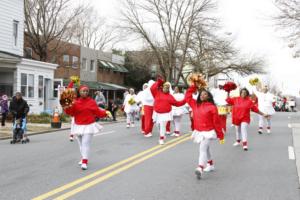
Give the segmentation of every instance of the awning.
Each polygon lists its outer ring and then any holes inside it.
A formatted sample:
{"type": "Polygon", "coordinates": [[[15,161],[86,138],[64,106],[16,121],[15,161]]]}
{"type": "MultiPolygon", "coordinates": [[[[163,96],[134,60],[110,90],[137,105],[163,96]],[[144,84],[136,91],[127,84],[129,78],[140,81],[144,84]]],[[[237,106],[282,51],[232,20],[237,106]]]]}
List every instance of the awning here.
{"type": "MultiPolygon", "coordinates": [[[[123,86],[115,84],[109,83],[98,82],[86,81],[80,81],[80,84],[83,85],[87,85],[90,89],[95,90],[101,90],[99,89],[108,90],[126,90],[127,88],[123,86]]],[[[66,86],[69,84],[70,80],[66,79],[63,80],[63,85],[66,86]]]]}
{"type": "Polygon", "coordinates": [[[98,67],[100,67],[106,69],[110,69],[117,72],[128,73],[128,70],[124,67],[120,65],[109,62],[108,61],[98,60],[98,67]]]}

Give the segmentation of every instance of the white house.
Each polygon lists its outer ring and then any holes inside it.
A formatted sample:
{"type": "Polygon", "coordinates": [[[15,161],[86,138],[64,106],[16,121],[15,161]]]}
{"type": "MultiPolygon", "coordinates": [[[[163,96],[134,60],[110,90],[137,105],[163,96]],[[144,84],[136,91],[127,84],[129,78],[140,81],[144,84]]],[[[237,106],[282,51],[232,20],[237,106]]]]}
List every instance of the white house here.
{"type": "Polygon", "coordinates": [[[0,95],[6,94],[11,98],[18,90],[22,93],[24,98],[29,104],[31,113],[38,113],[53,109],[53,87],[54,71],[58,65],[26,59],[23,58],[24,34],[24,0],[1,0],[0,3],[0,95]]]}

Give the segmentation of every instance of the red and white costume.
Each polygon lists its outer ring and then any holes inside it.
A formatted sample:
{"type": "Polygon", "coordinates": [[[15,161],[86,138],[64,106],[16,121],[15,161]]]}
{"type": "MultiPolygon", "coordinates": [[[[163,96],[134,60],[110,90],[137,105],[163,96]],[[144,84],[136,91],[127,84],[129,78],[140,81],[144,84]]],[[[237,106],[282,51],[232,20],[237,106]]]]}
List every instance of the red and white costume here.
{"type": "Polygon", "coordinates": [[[151,86],[151,92],[154,98],[154,104],[153,121],[159,124],[160,132],[160,141],[159,139],[160,144],[163,144],[164,142],[166,130],[166,126],[167,122],[172,120],[172,106],[181,106],[185,104],[185,100],[180,101],[176,101],[174,97],[169,93],[164,93],[161,88],[163,84],[163,80],[159,79],[151,86]]]}
{"type": "Polygon", "coordinates": [[[200,143],[199,150],[199,156],[198,167],[202,170],[207,164],[211,166],[213,165],[212,159],[209,146],[211,142],[211,140],[219,138],[220,140],[224,140],[224,135],[218,114],[217,107],[213,103],[209,102],[203,102],[199,105],[193,97],[193,93],[197,90],[196,86],[191,86],[187,91],[185,97],[187,102],[192,109],[193,115],[194,126],[194,130],[192,134],[192,137],[195,143],[200,143]]]}
{"type": "Polygon", "coordinates": [[[150,88],[154,83],[154,82],[155,81],[151,80],[147,83],[148,87],[144,90],[142,91],[138,99],[141,101],[142,105],[142,114],[143,112],[142,119],[142,131],[143,131],[145,136],[147,137],[152,136],[152,132],[153,126],[154,124],[152,119],[153,113],[153,111],[154,99],[152,94],[150,88]]]}
{"type": "Polygon", "coordinates": [[[250,112],[252,111],[258,113],[259,113],[259,109],[258,108],[249,97],[241,98],[243,97],[235,97],[231,98],[229,96],[226,100],[228,104],[232,105],[232,122],[234,126],[235,124],[236,130],[236,141],[235,146],[239,144],[242,140],[244,149],[247,149],[247,128],[250,123],[250,112]]]}
{"type": "Polygon", "coordinates": [[[90,147],[91,141],[93,134],[100,132],[102,126],[95,122],[96,117],[102,118],[107,116],[106,111],[104,110],[99,109],[99,108],[96,103],[95,100],[89,97],[85,98],[80,98],[76,99],[74,104],[69,108],[64,109],[65,113],[74,117],[74,121],[75,121],[73,128],[73,132],[77,137],[81,154],[82,160],[82,164],[87,164],[88,162],[90,147]]]}

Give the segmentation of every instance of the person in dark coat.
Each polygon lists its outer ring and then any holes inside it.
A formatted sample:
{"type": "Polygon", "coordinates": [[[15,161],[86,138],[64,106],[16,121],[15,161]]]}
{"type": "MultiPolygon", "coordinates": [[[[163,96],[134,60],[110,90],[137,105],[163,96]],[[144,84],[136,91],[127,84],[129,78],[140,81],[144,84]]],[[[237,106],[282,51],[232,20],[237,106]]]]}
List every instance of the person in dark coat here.
{"type": "Polygon", "coordinates": [[[0,108],[0,113],[2,116],[1,122],[1,126],[4,127],[5,125],[6,118],[9,110],[8,109],[8,99],[7,95],[2,95],[2,96],[0,100],[0,104],[1,110],[0,108]]]}
{"type": "MultiPolygon", "coordinates": [[[[22,94],[19,92],[17,92],[10,103],[9,107],[9,111],[11,112],[13,116],[13,120],[22,119],[22,120],[25,119],[29,111],[29,107],[26,101],[22,98],[22,94]]],[[[24,139],[27,139],[27,136],[25,131],[24,134],[24,139]]]]}
{"type": "Polygon", "coordinates": [[[111,113],[113,118],[113,121],[116,121],[116,114],[118,107],[116,103],[111,99],[110,99],[108,103],[108,109],[111,113]]]}

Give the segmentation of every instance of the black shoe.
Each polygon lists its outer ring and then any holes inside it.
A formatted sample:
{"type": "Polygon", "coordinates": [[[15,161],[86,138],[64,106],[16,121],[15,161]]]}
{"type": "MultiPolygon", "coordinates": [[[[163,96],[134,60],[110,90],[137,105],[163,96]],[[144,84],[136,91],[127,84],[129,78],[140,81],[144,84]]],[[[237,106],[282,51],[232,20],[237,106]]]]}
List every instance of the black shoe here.
{"type": "Polygon", "coordinates": [[[258,134],[263,134],[263,131],[262,130],[258,130],[258,134]]]}

